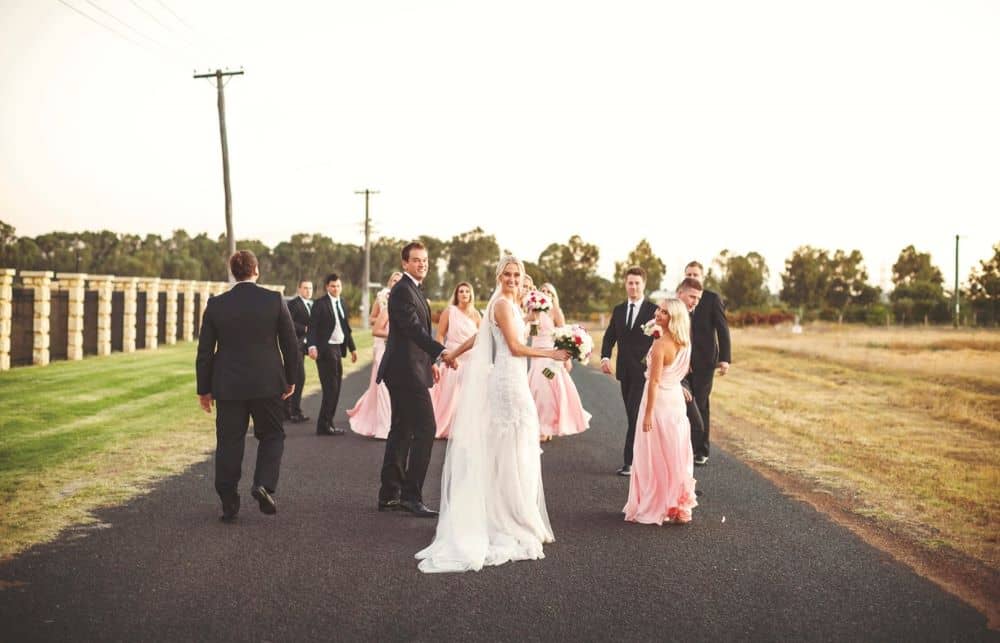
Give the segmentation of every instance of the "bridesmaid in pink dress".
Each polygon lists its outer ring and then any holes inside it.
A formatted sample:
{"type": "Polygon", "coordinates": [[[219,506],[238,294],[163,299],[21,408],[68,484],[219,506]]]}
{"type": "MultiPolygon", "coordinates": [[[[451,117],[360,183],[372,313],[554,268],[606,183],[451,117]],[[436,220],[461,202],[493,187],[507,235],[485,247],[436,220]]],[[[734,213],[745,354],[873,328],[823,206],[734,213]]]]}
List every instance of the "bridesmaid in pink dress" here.
{"type": "MultiPolygon", "coordinates": [[[[572,360],[560,363],[547,359],[534,358],[530,360],[529,386],[539,414],[541,441],[550,441],[553,437],[578,434],[589,428],[591,414],[584,410],[575,384],[569,374],[572,364],[572,360]],[[546,378],[543,372],[546,367],[556,374],[552,379],[546,378]]],[[[553,348],[553,331],[555,327],[565,325],[565,319],[558,302],[558,296],[553,284],[544,283],[540,290],[549,297],[553,304],[550,312],[529,313],[529,320],[537,325],[537,335],[532,337],[531,346],[535,348],[553,348]]]]}
{"type": "MultiPolygon", "coordinates": [[[[477,333],[481,320],[481,316],[474,306],[474,290],[469,282],[460,282],[454,289],[451,304],[441,315],[437,325],[437,342],[444,344],[447,351],[454,351],[468,339],[477,333]]],[[[440,378],[431,393],[437,427],[436,438],[448,438],[453,417],[457,406],[461,373],[461,365],[457,370],[449,368],[442,369],[440,378]]],[[[464,357],[468,358],[468,354],[459,358],[460,366],[464,357]]]]}
{"type": "Polygon", "coordinates": [[[370,317],[373,339],[373,361],[369,387],[353,407],[347,411],[351,430],[360,435],[380,439],[387,439],[391,418],[390,397],[385,383],[376,384],[376,378],[380,362],[384,353],[388,334],[388,291],[402,278],[402,273],[394,272],[387,281],[387,288],[378,293],[370,317]]]}
{"type": "Polygon", "coordinates": [[[661,302],[654,317],[663,335],[654,341],[647,358],[647,383],[639,409],[642,430],[636,433],[628,499],[624,512],[626,521],[661,525],[665,522],[689,523],[696,505],[693,472],[693,453],[690,438],[690,429],[681,382],[690,369],[690,322],[687,308],[680,300],[671,298],[661,302]]]}

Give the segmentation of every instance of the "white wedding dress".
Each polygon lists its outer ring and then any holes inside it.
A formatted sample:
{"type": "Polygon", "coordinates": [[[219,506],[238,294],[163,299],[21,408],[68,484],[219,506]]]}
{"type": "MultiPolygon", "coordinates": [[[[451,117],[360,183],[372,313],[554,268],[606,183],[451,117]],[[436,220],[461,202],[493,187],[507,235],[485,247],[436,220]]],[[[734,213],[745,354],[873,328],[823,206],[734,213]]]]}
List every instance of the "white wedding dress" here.
{"type": "Polygon", "coordinates": [[[509,306],[515,311],[514,320],[522,340],[526,339],[526,325],[518,308],[494,293],[468,362],[460,368],[461,392],[447,449],[442,476],[442,495],[436,535],[431,545],[416,554],[422,573],[477,571],[485,565],[498,565],[511,561],[544,558],[543,544],[554,540],[545,505],[541,474],[538,415],[528,384],[526,358],[513,356],[494,316],[495,306],[509,306]]]}

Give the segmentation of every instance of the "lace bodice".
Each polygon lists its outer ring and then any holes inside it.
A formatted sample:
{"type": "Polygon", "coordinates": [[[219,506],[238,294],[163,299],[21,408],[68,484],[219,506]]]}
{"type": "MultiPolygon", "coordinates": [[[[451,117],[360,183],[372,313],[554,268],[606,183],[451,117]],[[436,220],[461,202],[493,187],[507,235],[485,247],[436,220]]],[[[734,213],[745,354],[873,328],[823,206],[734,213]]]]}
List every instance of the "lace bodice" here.
{"type": "MultiPolygon", "coordinates": [[[[528,427],[537,432],[538,416],[528,383],[527,372],[527,358],[513,356],[501,329],[492,316],[491,321],[491,332],[495,348],[493,368],[489,380],[488,396],[491,408],[502,410],[493,414],[493,429],[502,434],[513,429],[518,430],[528,427]]],[[[522,342],[526,341],[528,327],[518,307],[512,307],[514,311],[513,321],[519,337],[522,342]]],[[[509,305],[503,303],[497,305],[509,305]]]]}

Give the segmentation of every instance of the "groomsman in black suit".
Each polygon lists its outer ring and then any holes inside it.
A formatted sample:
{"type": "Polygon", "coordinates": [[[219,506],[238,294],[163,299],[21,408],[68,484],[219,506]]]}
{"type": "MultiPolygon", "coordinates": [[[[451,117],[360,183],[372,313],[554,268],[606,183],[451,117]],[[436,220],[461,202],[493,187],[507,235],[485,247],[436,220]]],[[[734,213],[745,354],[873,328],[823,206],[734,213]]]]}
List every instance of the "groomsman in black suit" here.
{"type": "Polygon", "coordinates": [[[333,427],[333,421],[339,398],[343,373],[342,360],[350,351],[352,363],[357,361],[356,347],[353,339],[346,309],[341,299],[342,283],[338,274],[332,272],[324,280],[326,296],[321,296],[313,304],[307,332],[308,356],[316,361],[323,394],[320,412],[317,420],[316,431],[318,435],[342,435],[345,429],[333,427]]]}
{"type": "MultiPolygon", "coordinates": [[[[692,392],[702,420],[703,431],[692,434],[695,465],[702,466],[707,464],[709,453],[710,415],[710,399],[716,367],[722,377],[729,372],[731,361],[731,343],[724,303],[718,294],[704,289],[700,300],[691,315],[692,352],[690,382],[692,392]]],[[[692,261],[685,268],[685,278],[694,279],[703,284],[704,268],[698,261],[692,261]]]]}
{"type": "Polygon", "coordinates": [[[209,299],[203,314],[196,361],[197,390],[201,407],[209,414],[214,400],[216,408],[215,488],[222,502],[224,523],[234,521],[239,510],[241,500],[237,491],[249,421],[253,418],[254,434],[259,442],[251,494],[265,514],[276,514],[275,494],[283,451],[284,432],[282,427],[284,402],[294,391],[293,383],[301,356],[291,318],[280,293],[256,286],[259,271],[256,257],[250,251],[239,251],[230,258],[230,269],[237,282],[229,291],[209,299]]]}
{"type": "Polygon", "coordinates": [[[385,351],[377,373],[377,382],[385,382],[390,395],[391,421],[381,472],[381,485],[378,495],[378,511],[405,510],[418,517],[434,518],[439,513],[427,507],[422,501],[422,487],[429,463],[436,430],[435,417],[429,390],[439,379],[439,369],[442,362],[454,367],[443,346],[431,336],[431,311],[421,285],[429,270],[429,258],[425,245],[412,241],[402,249],[401,256],[404,275],[391,290],[388,303],[389,319],[389,333],[385,351]]]}
{"type": "Polygon", "coordinates": [[[312,307],[313,282],[306,280],[301,280],[297,287],[297,295],[287,302],[288,307],[295,331],[302,358],[299,362],[299,367],[295,381],[295,390],[293,394],[286,402],[286,418],[295,423],[306,423],[310,418],[304,415],[301,408],[301,400],[305,379],[304,356],[307,349],[306,338],[312,307]]]}
{"type": "MultiPolygon", "coordinates": [[[[691,373],[690,370],[681,383],[683,395],[686,403],[686,410],[691,428],[691,440],[692,446],[701,443],[702,438],[699,434],[704,431],[704,427],[700,412],[692,393],[691,373]]],[[[690,315],[694,312],[700,301],[703,293],[703,286],[699,280],[691,278],[685,278],[679,285],[675,295],[684,303],[690,315]]],[[[698,496],[701,490],[699,488],[698,496]]]]}
{"type": "Polygon", "coordinates": [[[614,373],[620,384],[627,415],[627,430],[623,457],[624,465],[616,472],[622,476],[630,476],[633,457],[633,448],[638,412],[646,382],[645,369],[642,363],[652,345],[652,337],[644,334],[642,326],[654,317],[657,306],[646,300],[644,295],[646,272],[640,267],[630,267],[625,276],[626,301],[613,309],[610,322],[603,338],[601,354],[601,368],[604,373],[611,374],[610,360],[613,347],[617,344],[617,357],[614,373]]]}

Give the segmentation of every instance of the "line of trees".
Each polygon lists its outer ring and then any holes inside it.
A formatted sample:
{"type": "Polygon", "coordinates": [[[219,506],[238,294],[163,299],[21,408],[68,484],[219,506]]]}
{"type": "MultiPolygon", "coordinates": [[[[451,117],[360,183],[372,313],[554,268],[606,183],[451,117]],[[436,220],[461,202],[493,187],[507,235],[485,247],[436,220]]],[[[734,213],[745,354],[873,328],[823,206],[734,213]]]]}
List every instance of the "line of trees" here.
{"type": "MultiPolygon", "coordinates": [[[[731,311],[790,311],[812,318],[880,324],[893,320],[900,323],[951,322],[953,293],[946,289],[941,271],[931,261],[930,255],[910,246],[903,248],[892,270],[893,289],[887,293],[870,283],[860,250],[828,250],[802,245],[785,260],[779,293],[771,293],[767,286],[770,275],[764,258],[756,251],[741,255],[724,250],[709,264],[705,286],[721,293],[731,311]]],[[[213,239],[205,234],[192,236],[180,229],[168,237],[97,232],[53,232],[33,237],[17,237],[14,227],[0,220],[0,267],[35,270],[224,281],[227,248],[224,236],[213,239]]],[[[598,276],[599,247],[574,234],[564,243],[552,243],[525,267],[537,284],[549,280],[557,286],[564,308],[579,313],[608,310],[622,298],[621,282],[628,266],[641,265],[647,270],[649,291],[660,286],[667,270],[645,238],[622,261],[616,262],[614,281],[598,276]]],[[[345,284],[345,296],[354,307],[360,302],[364,252],[360,245],[338,242],[326,235],[302,233],[271,247],[258,240],[240,240],[237,247],[251,250],[258,256],[265,281],[284,285],[291,294],[301,278],[319,281],[330,271],[340,272],[345,284]]],[[[426,279],[427,292],[434,299],[447,299],[456,280],[468,280],[481,298],[493,289],[495,263],[501,249],[495,236],[478,227],[448,239],[420,236],[436,264],[426,279]]],[[[997,325],[996,303],[1000,295],[1000,243],[993,246],[993,254],[972,271],[961,294],[964,324],[997,325]]],[[[384,236],[372,242],[371,269],[373,280],[382,281],[399,266],[399,249],[408,241],[384,236]]]]}
{"type": "MultiPolygon", "coordinates": [[[[870,283],[862,253],[857,250],[829,250],[807,246],[798,247],[785,261],[781,288],[775,296],[767,288],[769,272],[763,257],[755,252],[739,256],[723,250],[715,260],[707,275],[706,286],[721,292],[731,310],[756,310],[782,308],[799,313],[805,318],[882,324],[892,321],[899,323],[945,323],[953,320],[953,290],[946,288],[941,270],[932,263],[930,255],[910,245],[901,250],[892,269],[892,290],[887,293],[870,283]]],[[[962,306],[962,324],[997,326],[997,302],[1000,297],[1000,243],[996,243],[991,257],[980,261],[967,277],[967,286],[959,291],[962,306]]]]}

